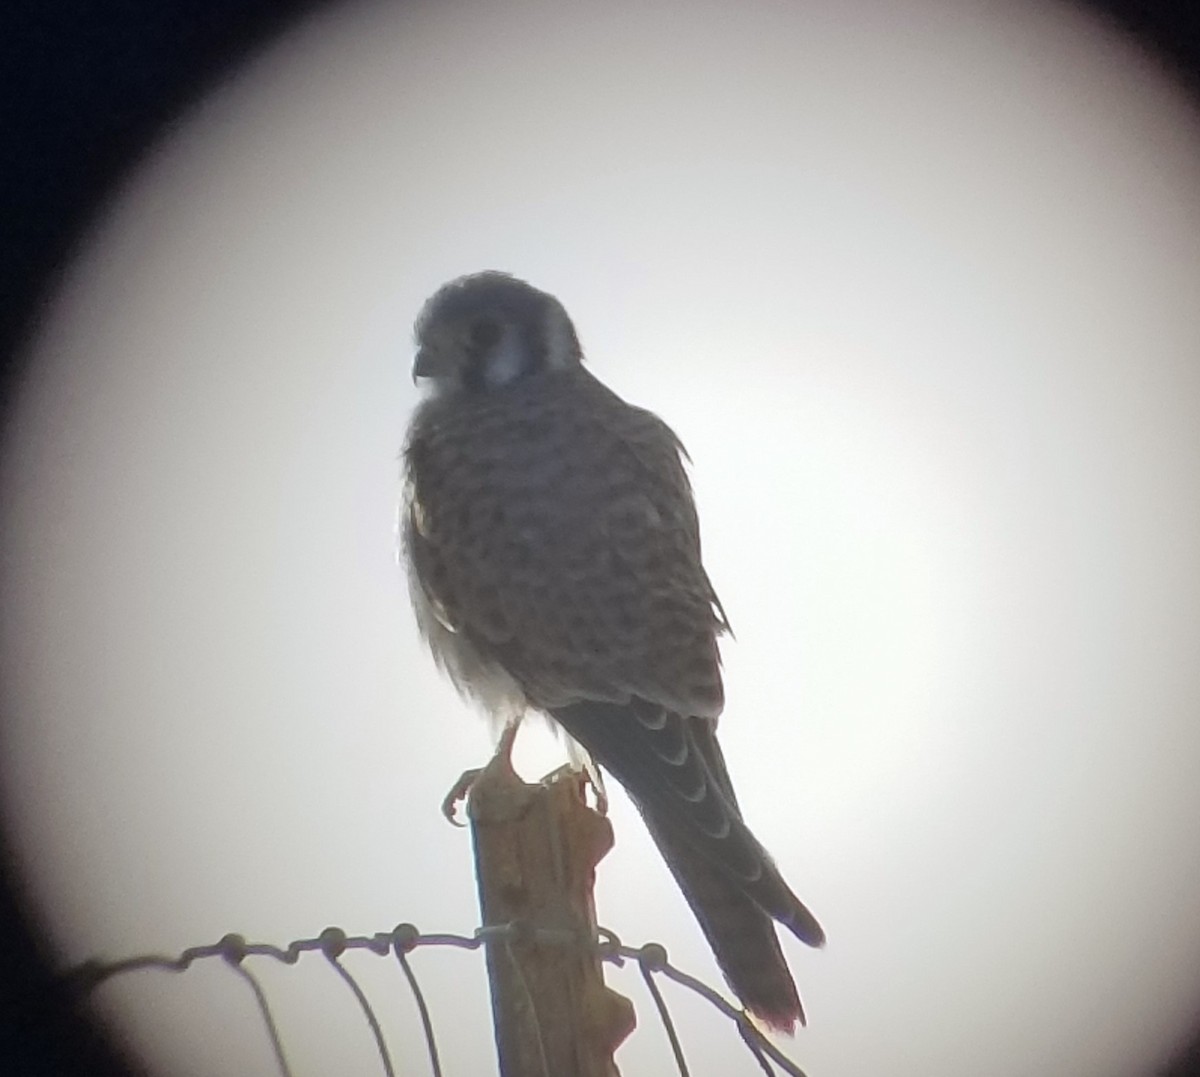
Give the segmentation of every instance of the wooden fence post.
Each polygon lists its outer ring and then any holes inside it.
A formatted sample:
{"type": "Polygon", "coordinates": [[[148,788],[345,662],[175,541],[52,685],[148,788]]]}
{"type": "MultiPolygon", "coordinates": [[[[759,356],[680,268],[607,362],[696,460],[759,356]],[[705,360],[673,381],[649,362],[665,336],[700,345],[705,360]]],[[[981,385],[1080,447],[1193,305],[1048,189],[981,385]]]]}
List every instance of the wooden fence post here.
{"type": "Polygon", "coordinates": [[[519,779],[503,751],[482,771],[471,787],[467,807],[473,838],[483,926],[518,924],[514,937],[490,941],[486,946],[496,1044],[502,1077],[619,1077],[612,1053],[634,1028],[635,1018],[631,1001],[605,987],[599,958],[588,946],[538,939],[536,929],[565,931],[582,941],[596,938],[593,886],[596,865],[614,844],[611,826],[606,818],[585,805],[582,776],[567,773],[549,783],[529,784],[519,779]]]}

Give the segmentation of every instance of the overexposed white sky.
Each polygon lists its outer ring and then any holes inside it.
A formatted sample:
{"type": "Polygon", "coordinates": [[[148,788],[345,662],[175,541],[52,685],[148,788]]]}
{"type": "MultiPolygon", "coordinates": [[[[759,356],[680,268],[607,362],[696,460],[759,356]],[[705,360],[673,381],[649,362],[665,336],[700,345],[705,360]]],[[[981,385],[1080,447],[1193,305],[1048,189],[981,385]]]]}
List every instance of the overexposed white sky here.
{"type": "MultiPolygon", "coordinates": [[[[487,728],[439,677],[418,642],[393,548],[400,448],[412,405],[410,322],[444,280],[486,267],[513,271],[564,300],[597,376],[673,424],[691,451],[708,567],[733,623],[722,738],[746,816],[830,935],[821,954],[784,940],[811,1022],[786,1048],[811,1076],[1041,1073],[1122,1077],[1151,1071],[1200,1005],[1200,779],[1200,121],[1150,61],[1066,5],[962,0],[602,4],[348,4],[300,26],[202,100],[128,179],[81,250],[35,344],[35,370],[4,449],[3,682],[8,693],[0,794],[23,872],[62,961],[176,950],[233,932],[279,944],[334,924],[366,934],[408,919],[424,930],[469,933],[478,921],[468,836],[443,822],[438,804],[453,778],[491,751],[487,728]]],[[[158,1073],[275,1073],[248,990],[223,967],[111,981],[96,998],[158,1073]]],[[[615,794],[616,848],[599,868],[598,916],[630,943],[661,940],[681,968],[721,983],[699,931],[632,809],[615,794]]],[[[378,1071],[369,1035],[345,988],[314,957],[291,969],[258,962],[297,1075],[378,1071]]],[[[447,1075],[494,1071],[482,955],[421,950],[413,960],[430,995],[447,1075]]],[[[403,1073],[424,1073],[418,1022],[394,963],[354,957],[403,1073]]],[[[696,1077],[759,1072],[730,1028],[667,987],[696,1077]]],[[[670,1052],[635,971],[609,976],[637,1004],[641,1027],[616,1056],[626,1077],[671,1072],[670,1052]]],[[[518,755],[530,778],[563,760],[552,737],[527,728],[518,755]]]]}

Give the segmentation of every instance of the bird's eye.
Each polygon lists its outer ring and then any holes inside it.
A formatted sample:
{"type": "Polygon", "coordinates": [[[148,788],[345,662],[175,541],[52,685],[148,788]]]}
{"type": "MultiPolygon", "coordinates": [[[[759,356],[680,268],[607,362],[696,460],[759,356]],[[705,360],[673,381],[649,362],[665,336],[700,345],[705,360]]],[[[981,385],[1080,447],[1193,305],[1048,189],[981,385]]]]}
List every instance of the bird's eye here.
{"type": "Polygon", "coordinates": [[[480,351],[486,351],[496,344],[500,337],[500,328],[494,321],[483,319],[473,323],[469,333],[470,341],[473,348],[480,351]]]}

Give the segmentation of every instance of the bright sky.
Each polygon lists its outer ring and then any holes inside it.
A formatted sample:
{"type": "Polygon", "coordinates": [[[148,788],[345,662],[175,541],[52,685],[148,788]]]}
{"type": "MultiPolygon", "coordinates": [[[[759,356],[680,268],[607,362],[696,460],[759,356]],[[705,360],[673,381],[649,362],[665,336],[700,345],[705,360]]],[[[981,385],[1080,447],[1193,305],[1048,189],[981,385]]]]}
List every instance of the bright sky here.
{"type": "MultiPolygon", "coordinates": [[[[1040,2],[547,3],[348,6],[307,23],[218,87],[147,158],[88,237],[36,344],[36,369],[6,448],[3,678],[16,719],[4,729],[1,797],[27,880],[63,961],[179,949],[233,932],[280,944],[336,924],[362,934],[411,920],[424,930],[470,933],[477,921],[469,839],[437,811],[451,780],[491,751],[487,728],[439,677],[418,642],[393,549],[399,449],[413,404],[410,323],[427,294],[461,272],[505,268],[558,295],[573,314],[593,371],[625,397],[662,413],[691,449],[708,567],[733,623],[722,738],[746,816],[830,935],[821,954],[784,940],[811,1022],[787,1048],[811,1076],[1035,1073],[1127,1077],[1160,1061],[1199,1005],[1200,727],[1200,122],[1149,61],[1070,9],[1040,2]]],[[[222,967],[110,982],[97,997],[158,1072],[187,1075],[276,1073],[247,989],[222,967]]],[[[627,801],[615,795],[616,848],[599,870],[598,915],[628,942],[663,941],[678,966],[720,984],[698,929],[627,801]]],[[[314,957],[291,969],[259,963],[297,1075],[379,1071],[369,1036],[345,988],[314,957]]],[[[423,951],[415,959],[440,1031],[447,1075],[492,1072],[491,1033],[481,955],[423,951]]],[[[708,1009],[667,988],[696,1077],[759,1072],[736,1038],[708,1009]]],[[[425,1072],[411,999],[393,963],[351,959],[376,1003],[402,1073],[425,1072]]],[[[626,1075],[671,1073],[668,1046],[634,970],[609,976],[636,1003],[642,1026],[617,1056],[626,1075]]],[[[552,738],[525,731],[519,757],[531,778],[563,760],[552,738]]]]}

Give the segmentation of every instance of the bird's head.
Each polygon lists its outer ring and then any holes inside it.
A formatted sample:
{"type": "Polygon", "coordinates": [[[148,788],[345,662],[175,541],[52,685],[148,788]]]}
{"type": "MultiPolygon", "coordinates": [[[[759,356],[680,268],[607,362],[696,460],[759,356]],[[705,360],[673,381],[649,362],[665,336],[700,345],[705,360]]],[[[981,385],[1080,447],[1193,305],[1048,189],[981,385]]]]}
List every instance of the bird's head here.
{"type": "Polygon", "coordinates": [[[557,299],[508,274],[490,271],[458,278],[439,289],[426,303],[415,324],[416,354],[412,376],[429,379],[438,392],[461,391],[488,392],[546,372],[577,366],[583,359],[575,330],[562,304],[557,299]]]}

